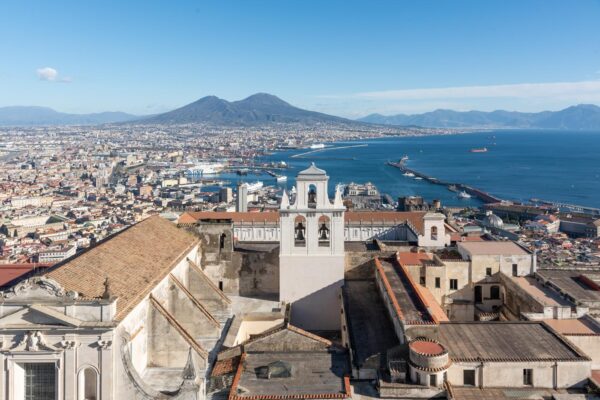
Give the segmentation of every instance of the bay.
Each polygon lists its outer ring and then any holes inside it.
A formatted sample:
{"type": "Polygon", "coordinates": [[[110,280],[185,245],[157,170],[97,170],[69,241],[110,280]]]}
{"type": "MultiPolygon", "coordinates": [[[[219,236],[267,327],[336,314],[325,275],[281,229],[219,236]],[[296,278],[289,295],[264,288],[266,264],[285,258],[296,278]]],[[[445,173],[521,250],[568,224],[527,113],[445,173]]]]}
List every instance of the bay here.
{"type": "MultiPolygon", "coordinates": [[[[461,199],[444,187],[404,176],[400,170],[386,165],[386,161],[396,161],[406,154],[409,158],[408,167],[446,181],[469,184],[506,200],[525,201],[534,198],[600,208],[600,132],[588,132],[500,130],[456,135],[409,137],[390,137],[358,141],[330,143],[328,149],[297,158],[291,157],[309,150],[301,149],[279,152],[264,158],[265,161],[285,161],[291,167],[286,173],[288,180],[286,184],[288,190],[293,185],[296,174],[313,162],[330,176],[330,190],[334,191],[334,183],[372,182],[384,193],[391,195],[395,199],[400,196],[420,195],[428,200],[439,199],[446,205],[481,205],[477,199],[461,199]],[[469,149],[487,147],[487,153],[471,153],[469,149]],[[357,144],[367,145],[363,147],[337,148],[357,144]]],[[[262,179],[267,184],[275,184],[268,179],[262,179]]]]}

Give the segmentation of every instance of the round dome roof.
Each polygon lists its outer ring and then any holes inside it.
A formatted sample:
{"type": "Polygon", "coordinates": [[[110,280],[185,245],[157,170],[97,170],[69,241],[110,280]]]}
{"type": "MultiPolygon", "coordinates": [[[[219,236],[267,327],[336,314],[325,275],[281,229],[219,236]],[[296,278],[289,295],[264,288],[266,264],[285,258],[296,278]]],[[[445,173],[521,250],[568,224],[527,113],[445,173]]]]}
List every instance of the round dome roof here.
{"type": "Polygon", "coordinates": [[[485,225],[496,228],[502,228],[504,224],[503,220],[498,216],[490,212],[489,212],[484,219],[483,222],[485,225]]]}

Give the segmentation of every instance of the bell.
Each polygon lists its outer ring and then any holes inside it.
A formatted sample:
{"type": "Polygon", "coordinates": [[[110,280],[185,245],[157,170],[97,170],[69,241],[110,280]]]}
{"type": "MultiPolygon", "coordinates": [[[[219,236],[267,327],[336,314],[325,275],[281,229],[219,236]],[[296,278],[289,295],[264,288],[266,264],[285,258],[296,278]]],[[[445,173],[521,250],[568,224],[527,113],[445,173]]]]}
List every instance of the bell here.
{"type": "Polygon", "coordinates": [[[323,223],[320,228],[319,231],[320,236],[320,240],[328,240],[329,233],[329,229],[327,227],[325,223],[323,223]]]}
{"type": "Polygon", "coordinates": [[[295,229],[296,233],[296,240],[303,241],[305,240],[304,233],[305,229],[302,223],[303,222],[299,222],[296,227],[295,229]]]}

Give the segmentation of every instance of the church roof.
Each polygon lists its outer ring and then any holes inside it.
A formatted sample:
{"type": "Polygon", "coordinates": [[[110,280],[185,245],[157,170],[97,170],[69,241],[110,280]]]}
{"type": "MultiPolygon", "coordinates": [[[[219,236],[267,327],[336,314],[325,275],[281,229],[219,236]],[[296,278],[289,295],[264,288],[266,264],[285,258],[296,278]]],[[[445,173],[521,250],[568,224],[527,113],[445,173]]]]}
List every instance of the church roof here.
{"type": "MultiPolygon", "coordinates": [[[[415,233],[422,234],[424,230],[423,216],[427,213],[422,211],[407,212],[387,211],[346,211],[344,214],[346,224],[360,224],[397,223],[395,224],[409,223],[414,228],[415,233]]],[[[208,221],[221,220],[229,220],[235,224],[252,223],[268,223],[279,224],[279,212],[225,212],[203,211],[201,212],[186,212],[181,215],[178,221],[179,224],[192,224],[204,220],[208,221]]]]}
{"type": "Polygon", "coordinates": [[[327,172],[323,170],[316,167],[315,163],[313,162],[308,168],[300,172],[299,172],[298,176],[314,176],[316,175],[321,176],[325,176],[327,172]]]}
{"type": "Polygon", "coordinates": [[[105,290],[104,281],[108,278],[112,295],[118,298],[116,320],[122,320],[161,280],[165,278],[175,265],[184,258],[199,241],[193,234],[178,228],[172,223],[158,216],[153,216],[126,229],[102,242],[81,254],[53,267],[46,275],[57,282],[67,291],[76,291],[84,298],[101,298],[105,290]]]}

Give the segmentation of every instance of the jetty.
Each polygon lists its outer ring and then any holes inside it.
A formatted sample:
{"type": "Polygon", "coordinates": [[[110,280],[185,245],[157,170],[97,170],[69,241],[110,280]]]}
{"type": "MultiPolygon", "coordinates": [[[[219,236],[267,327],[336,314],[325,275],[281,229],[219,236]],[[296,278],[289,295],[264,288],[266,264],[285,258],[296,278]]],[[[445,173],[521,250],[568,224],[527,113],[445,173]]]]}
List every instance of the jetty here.
{"type": "Polygon", "coordinates": [[[369,145],[367,144],[357,144],[355,145],[350,145],[334,147],[327,147],[313,150],[306,152],[293,155],[289,158],[304,158],[308,155],[325,151],[330,151],[344,149],[360,147],[366,147],[369,145]]]}
{"type": "Polygon", "coordinates": [[[426,174],[407,167],[404,161],[394,162],[389,161],[385,164],[399,169],[404,173],[412,173],[415,177],[419,177],[433,184],[444,186],[452,191],[457,191],[462,190],[485,203],[495,203],[502,202],[503,200],[484,191],[474,187],[460,183],[449,182],[430,176],[426,174]]]}

